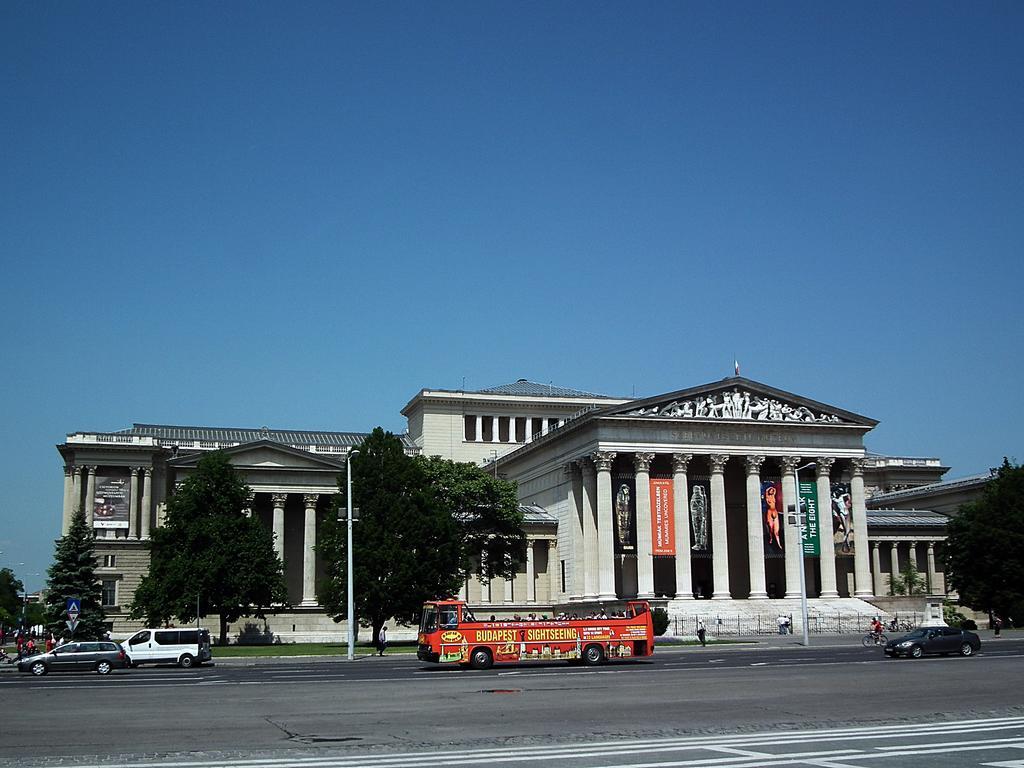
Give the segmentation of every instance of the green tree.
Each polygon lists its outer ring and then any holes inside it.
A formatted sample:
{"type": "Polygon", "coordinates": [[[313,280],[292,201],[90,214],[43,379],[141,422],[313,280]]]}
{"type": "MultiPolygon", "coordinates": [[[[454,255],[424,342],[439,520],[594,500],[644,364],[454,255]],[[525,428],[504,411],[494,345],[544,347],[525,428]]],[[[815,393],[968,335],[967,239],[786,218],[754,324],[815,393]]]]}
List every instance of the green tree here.
{"type": "Polygon", "coordinates": [[[69,635],[66,613],[67,599],[79,598],[81,611],[76,629],[70,636],[76,639],[97,639],[105,632],[104,615],[101,604],[102,592],[101,584],[96,575],[96,564],[94,548],[95,534],[87,525],[84,511],[80,509],[74,513],[67,533],[56,544],[54,562],[49,568],[45,599],[45,622],[48,630],[58,637],[69,635]]]}
{"type": "Polygon", "coordinates": [[[2,568],[0,572],[0,624],[10,627],[16,625],[21,614],[24,588],[22,583],[10,568],[2,568]]]}
{"type": "Polygon", "coordinates": [[[414,460],[421,468],[439,503],[455,517],[460,529],[461,543],[460,574],[464,580],[470,573],[477,572],[484,583],[495,577],[512,578],[525,558],[526,540],[515,484],[492,476],[476,464],[457,462],[434,456],[430,457],[418,457],[414,460]]]}
{"type": "Polygon", "coordinates": [[[1011,616],[1019,622],[1024,608],[1024,468],[1005,459],[985,486],[981,498],[961,506],[948,523],[945,556],[946,573],[950,585],[958,592],[961,604],[1007,618],[1011,616]]]}
{"type": "Polygon", "coordinates": [[[914,568],[912,564],[907,563],[897,576],[892,579],[891,584],[891,590],[894,595],[901,595],[912,596],[925,594],[927,587],[926,579],[914,568]]]}
{"type": "MultiPolygon", "coordinates": [[[[484,566],[493,575],[513,572],[524,555],[517,543],[524,539],[511,484],[493,480],[475,466],[437,460],[414,460],[406,455],[400,439],[378,427],[369,435],[352,461],[353,505],[359,509],[359,520],[354,526],[354,604],[357,622],[376,633],[390,617],[408,623],[416,621],[424,600],[454,595],[481,552],[489,552],[484,566]]],[[[344,519],[346,485],[344,475],[339,481],[338,515],[325,526],[318,545],[327,563],[327,572],[318,594],[325,609],[337,622],[347,617],[347,524],[344,519]]]]}
{"type": "Polygon", "coordinates": [[[200,459],[194,472],[168,502],[165,524],[154,531],[149,545],[151,553],[150,569],[135,593],[131,614],[133,618],[145,618],[154,627],[175,617],[183,623],[190,623],[200,616],[217,613],[220,621],[219,642],[226,645],[228,624],[244,616],[263,617],[267,608],[276,603],[283,604],[287,598],[282,564],[273,548],[273,535],[258,519],[244,515],[250,490],[236,473],[224,453],[214,451],[200,459]]]}

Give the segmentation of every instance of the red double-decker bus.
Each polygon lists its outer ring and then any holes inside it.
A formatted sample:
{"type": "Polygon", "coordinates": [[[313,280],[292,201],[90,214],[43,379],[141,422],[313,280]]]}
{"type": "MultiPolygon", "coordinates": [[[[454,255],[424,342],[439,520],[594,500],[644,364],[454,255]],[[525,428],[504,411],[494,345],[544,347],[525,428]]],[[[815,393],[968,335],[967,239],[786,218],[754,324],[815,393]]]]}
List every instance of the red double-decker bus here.
{"type": "Polygon", "coordinates": [[[418,638],[418,659],[438,663],[455,663],[479,669],[489,668],[493,663],[562,660],[572,663],[598,664],[606,660],[652,656],[654,645],[653,625],[649,603],[642,601],[630,601],[622,615],[612,617],[539,620],[478,620],[463,600],[441,600],[424,603],[418,638]]]}

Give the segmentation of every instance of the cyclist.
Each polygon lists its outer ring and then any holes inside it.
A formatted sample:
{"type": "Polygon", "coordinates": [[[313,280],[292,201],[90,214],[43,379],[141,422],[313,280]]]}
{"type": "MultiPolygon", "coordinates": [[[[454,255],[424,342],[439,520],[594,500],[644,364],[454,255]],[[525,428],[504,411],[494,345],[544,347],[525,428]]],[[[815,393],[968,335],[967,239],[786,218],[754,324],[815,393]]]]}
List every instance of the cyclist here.
{"type": "Polygon", "coordinates": [[[883,632],[883,626],[878,616],[876,616],[872,621],[870,627],[870,632],[873,636],[876,643],[879,641],[883,632]]]}

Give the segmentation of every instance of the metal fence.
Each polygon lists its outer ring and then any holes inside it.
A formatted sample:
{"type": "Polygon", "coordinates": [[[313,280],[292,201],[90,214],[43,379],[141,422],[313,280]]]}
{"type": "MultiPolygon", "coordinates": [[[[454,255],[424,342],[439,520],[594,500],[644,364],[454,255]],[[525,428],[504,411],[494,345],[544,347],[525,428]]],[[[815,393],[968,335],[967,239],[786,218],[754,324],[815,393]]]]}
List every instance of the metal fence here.
{"type": "MultiPolygon", "coordinates": [[[[802,632],[800,614],[710,614],[674,617],[670,621],[671,634],[678,637],[696,635],[698,621],[703,620],[707,633],[712,636],[743,636],[780,634],[780,615],[788,618],[788,632],[802,632]]],[[[808,615],[808,634],[840,634],[865,633],[869,630],[871,622],[879,613],[833,613],[816,613],[808,615]]],[[[883,623],[885,632],[906,632],[920,625],[924,617],[924,613],[901,613],[885,619],[883,623]]]]}

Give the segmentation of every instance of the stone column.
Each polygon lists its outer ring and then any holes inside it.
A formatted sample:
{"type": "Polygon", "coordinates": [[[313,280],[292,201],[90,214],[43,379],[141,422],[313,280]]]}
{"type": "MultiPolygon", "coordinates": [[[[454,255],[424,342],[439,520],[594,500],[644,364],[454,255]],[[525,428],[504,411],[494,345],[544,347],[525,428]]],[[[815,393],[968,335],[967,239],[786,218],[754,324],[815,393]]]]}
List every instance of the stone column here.
{"type": "MultiPolygon", "coordinates": [[[[481,578],[481,601],[489,604],[493,603],[493,578],[487,581],[486,585],[481,578]]],[[[486,553],[482,550],[479,558],[481,566],[480,569],[482,571],[484,562],[486,561],[486,553]]]]}
{"type": "Polygon", "coordinates": [[[276,493],[272,495],[273,514],[272,521],[272,527],[274,538],[274,550],[280,560],[284,563],[284,533],[285,529],[284,510],[288,497],[288,493],[276,493]]]}
{"type": "Polygon", "coordinates": [[[528,443],[532,442],[533,432],[532,433],[533,425],[533,416],[525,416],[525,442],[528,443]]]}
{"type": "Polygon", "coordinates": [[[527,603],[536,603],[536,586],[535,555],[534,551],[535,541],[528,538],[526,553],[526,578],[527,582],[526,599],[527,603]]]}
{"type": "Polygon", "coordinates": [[[782,527],[784,531],[785,579],[785,598],[801,598],[799,569],[800,565],[799,558],[802,557],[800,529],[796,526],[790,524],[788,510],[791,503],[799,510],[799,503],[794,475],[796,467],[800,464],[801,458],[793,455],[780,458],[783,503],[779,512],[782,517],[782,527]]]}
{"type": "Polygon", "coordinates": [[[572,568],[571,583],[568,587],[569,601],[579,601],[584,593],[585,554],[586,548],[584,521],[581,508],[582,496],[582,476],[577,462],[567,462],[564,467],[564,472],[567,479],[567,531],[569,535],[572,568]]]}
{"type": "Polygon", "coordinates": [[[557,539],[549,539],[547,541],[549,588],[549,601],[553,605],[559,601],[560,590],[560,565],[557,546],[557,539]]]}
{"type": "Polygon", "coordinates": [[[316,507],[318,499],[318,494],[304,494],[305,513],[304,520],[303,567],[302,606],[316,606],[317,602],[315,593],[316,557],[316,507]]]}
{"type": "Polygon", "coordinates": [[[498,443],[500,438],[499,427],[499,417],[495,415],[491,417],[492,419],[492,436],[491,443],[498,443]]]}
{"type": "Polygon", "coordinates": [[[127,536],[130,539],[138,539],[139,493],[138,480],[141,467],[136,466],[130,467],[130,489],[129,512],[129,526],[127,536]]]}
{"type": "Polygon", "coordinates": [[[143,480],[142,501],[140,513],[140,538],[147,541],[150,537],[152,504],[152,479],[153,467],[143,467],[143,480]]]}
{"type": "Polygon", "coordinates": [[[750,591],[749,599],[767,599],[764,550],[761,517],[761,492],[760,469],[766,457],[762,455],[749,455],[745,457],[746,475],[746,510],[750,591]]]}
{"type": "Polygon", "coordinates": [[[910,565],[915,572],[918,572],[918,565],[916,548],[917,546],[917,541],[911,541],[909,544],[909,561],[910,565]]]}
{"type": "Polygon", "coordinates": [[[724,482],[724,467],[730,456],[726,454],[714,454],[709,457],[711,470],[710,481],[710,494],[711,526],[713,561],[713,588],[712,599],[731,599],[729,575],[728,539],[724,482]]]}
{"type": "Polygon", "coordinates": [[[816,462],[816,487],[818,503],[821,586],[820,598],[837,598],[839,594],[837,588],[835,550],[833,541],[832,528],[830,472],[835,460],[829,457],[817,457],[816,462]]]}
{"type": "Polygon", "coordinates": [[[76,485],[75,480],[76,468],[72,465],[64,464],[64,491],[62,513],[62,536],[67,534],[70,527],[71,519],[75,510],[75,498],[74,494],[76,485]]]}
{"type": "Polygon", "coordinates": [[[475,442],[483,442],[482,433],[482,427],[483,421],[481,415],[475,416],[476,423],[475,438],[475,442]]]}
{"type": "Polygon", "coordinates": [[[898,554],[898,541],[894,540],[891,544],[891,555],[890,578],[890,586],[889,593],[896,594],[892,588],[893,581],[899,575],[898,554]]]}
{"type": "Polygon", "coordinates": [[[927,588],[930,595],[936,593],[936,577],[935,558],[934,541],[927,541],[927,588]]]}
{"type": "Polygon", "coordinates": [[[675,600],[693,600],[692,578],[690,558],[691,548],[691,541],[689,525],[688,502],[689,491],[687,474],[688,464],[692,457],[690,453],[674,453],[672,457],[673,473],[673,499],[676,547],[675,564],[676,586],[675,600]]]}
{"type": "Polygon", "coordinates": [[[76,511],[80,508],[84,508],[82,504],[82,477],[83,467],[79,466],[73,466],[73,508],[72,512],[76,511]]]}
{"type": "Polygon", "coordinates": [[[641,452],[634,454],[636,500],[637,558],[638,594],[639,599],[654,599],[654,586],[650,490],[650,465],[656,454],[648,452],[641,452]]]}
{"type": "Polygon", "coordinates": [[[244,516],[248,518],[252,516],[255,494],[252,490],[249,490],[247,494],[246,501],[246,506],[242,509],[244,516]]]}
{"type": "Polygon", "coordinates": [[[871,545],[875,595],[880,595],[884,594],[884,585],[882,581],[882,576],[880,562],[880,556],[879,543],[872,540],[871,545]]]}
{"type": "Polygon", "coordinates": [[[599,567],[597,509],[596,500],[597,494],[595,467],[589,458],[580,459],[582,500],[581,509],[584,537],[584,600],[596,600],[599,590],[599,567]]]}
{"type": "Polygon", "coordinates": [[[86,466],[87,476],[87,481],[85,505],[86,519],[87,526],[90,530],[93,528],[95,497],[95,481],[97,466],[86,466]]]}
{"type": "MultiPolygon", "coordinates": [[[[863,472],[866,460],[859,458],[851,459],[851,494],[853,522],[855,541],[862,542],[868,542],[867,516],[863,472]]],[[[869,554],[866,547],[855,546],[854,550],[855,582],[855,597],[862,598],[873,598],[869,562],[869,554]]]]}
{"type": "Polygon", "coordinates": [[[616,599],[614,575],[614,545],[612,523],[613,507],[612,503],[611,468],[617,453],[608,451],[598,451],[593,454],[597,477],[597,538],[598,560],[598,600],[609,601],[616,599]]]}
{"type": "Polygon", "coordinates": [[[503,596],[503,602],[506,604],[511,604],[514,600],[514,574],[512,578],[503,578],[504,591],[503,596]]]}

